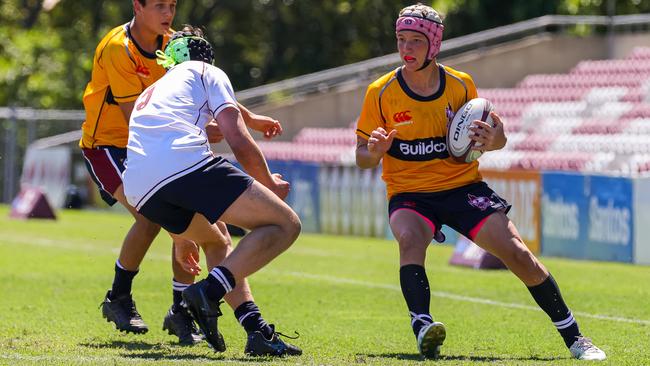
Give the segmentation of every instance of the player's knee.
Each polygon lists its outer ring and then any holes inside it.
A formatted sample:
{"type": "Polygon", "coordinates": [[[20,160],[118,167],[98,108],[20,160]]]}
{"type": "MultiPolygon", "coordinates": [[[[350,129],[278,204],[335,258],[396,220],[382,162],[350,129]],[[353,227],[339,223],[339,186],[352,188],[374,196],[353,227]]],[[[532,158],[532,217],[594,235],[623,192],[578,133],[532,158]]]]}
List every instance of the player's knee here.
{"type": "Polygon", "coordinates": [[[410,228],[402,229],[395,233],[395,236],[400,246],[400,250],[404,251],[408,251],[421,246],[421,242],[424,240],[421,234],[416,230],[410,228]]]}
{"type": "Polygon", "coordinates": [[[161,228],[158,224],[152,222],[144,218],[142,219],[136,219],[136,222],[134,224],[135,229],[142,235],[153,237],[157,236],[161,228]]]}
{"type": "Polygon", "coordinates": [[[537,261],[535,257],[529,249],[522,244],[521,246],[517,246],[510,254],[512,260],[520,266],[533,270],[536,266],[537,261]]]}
{"type": "Polygon", "coordinates": [[[291,211],[291,214],[288,216],[286,221],[283,226],[283,230],[286,236],[289,240],[289,245],[291,245],[298,237],[301,231],[302,227],[301,221],[298,216],[295,212],[291,211]]]}

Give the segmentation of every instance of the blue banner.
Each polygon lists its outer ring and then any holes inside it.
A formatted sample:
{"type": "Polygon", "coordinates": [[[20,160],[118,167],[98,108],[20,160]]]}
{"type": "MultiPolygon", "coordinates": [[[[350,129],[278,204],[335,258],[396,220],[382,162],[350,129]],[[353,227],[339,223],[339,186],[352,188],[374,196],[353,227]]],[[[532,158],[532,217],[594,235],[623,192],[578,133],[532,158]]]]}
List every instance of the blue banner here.
{"type": "Polygon", "coordinates": [[[273,173],[278,173],[282,175],[284,180],[288,181],[291,185],[291,189],[286,201],[300,217],[302,224],[302,228],[304,232],[320,232],[319,181],[319,172],[320,168],[318,164],[293,161],[268,161],[270,171],[273,173]]]}
{"type": "Polygon", "coordinates": [[[633,262],[633,236],[632,183],[630,179],[615,177],[587,176],[572,173],[558,172],[543,173],[542,180],[543,189],[541,206],[542,214],[542,255],[610,261],[633,262]]]}
{"type": "Polygon", "coordinates": [[[585,258],[586,244],[584,240],[586,231],[586,212],[588,207],[585,197],[585,185],[584,176],[576,174],[558,173],[542,173],[541,221],[542,231],[542,255],[578,258],[585,258]]]}
{"type": "Polygon", "coordinates": [[[589,243],[589,252],[588,258],[613,261],[632,262],[633,258],[633,239],[634,235],[633,206],[633,185],[631,180],[627,178],[592,176],[591,181],[591,191],[588,199],[589,209],[587,238],[589,243]]]}

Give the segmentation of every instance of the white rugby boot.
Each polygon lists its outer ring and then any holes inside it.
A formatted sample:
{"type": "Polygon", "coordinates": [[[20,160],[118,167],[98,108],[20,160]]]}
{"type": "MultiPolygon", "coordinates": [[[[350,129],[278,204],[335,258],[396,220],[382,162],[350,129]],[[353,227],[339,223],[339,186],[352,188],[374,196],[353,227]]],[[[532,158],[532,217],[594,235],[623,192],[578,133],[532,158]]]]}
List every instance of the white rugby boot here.
{"type": "Polygon", "coordinates": [[[427,359],[438,359],[440,352],[440,348],[446,337],[446,332],[444,324],[439,322],[434,321],[422,327],[419,332],[417,338],[418,351],[427,359]]]}
{"type": "Polygon", "coordinates": [[[572,355],[575,359],[582,360],[604,360],[607,358],[605,352],[600,349],[592,343],[591,339],[584,337],[578,337],[576,341],[573,343],[569,349],[572,355]]]}

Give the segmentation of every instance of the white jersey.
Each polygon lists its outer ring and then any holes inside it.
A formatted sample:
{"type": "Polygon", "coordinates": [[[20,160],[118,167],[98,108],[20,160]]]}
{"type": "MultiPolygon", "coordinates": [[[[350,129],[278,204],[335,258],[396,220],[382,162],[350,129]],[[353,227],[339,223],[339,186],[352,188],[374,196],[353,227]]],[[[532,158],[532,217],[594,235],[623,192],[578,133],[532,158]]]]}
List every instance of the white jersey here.
{"type": "Polygon", "coordinates": [[[144,91],[136,101],[130,118],[127,157],[123,174],[124,191],[128,202],[138,210],[156,192],[166,184],[201,167],[214,158],[204,127],[224,109],[230,107],[238,108],[231,84],[226,74],[217,67],[198,61],[186,61],[172,68],[159,80],[144,91]]]}

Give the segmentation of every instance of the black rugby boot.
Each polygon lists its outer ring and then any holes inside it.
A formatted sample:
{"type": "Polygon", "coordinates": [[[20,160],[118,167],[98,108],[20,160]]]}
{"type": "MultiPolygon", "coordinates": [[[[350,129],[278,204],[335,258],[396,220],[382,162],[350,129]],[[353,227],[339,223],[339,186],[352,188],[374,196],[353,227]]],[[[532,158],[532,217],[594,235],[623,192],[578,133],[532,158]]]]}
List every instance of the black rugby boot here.
{"type": "Polygon", "coordinates": [[[142,318],[138,312],[135,303],[130,294],[120,295],[114,299],[110,299],[110,289],[106,295],[104,300],[101,305],[103,317],[106,318],[107,322],[114,322],[118,330],[128,333],[142,334],[147,333],[148,329],[142,318]]]}
{"type": "Polygon", "coordinates": [[[167,330],[169,335],[176,335],[179,339],[179,344],[191,346],[201,342],[204,338],[200,331],[198,329],[191,315],[187,309],[184,308],[174,313],[171,307],[165,317],[163,323],[163,331],[167,330]]]}
{"type": "Polygon", "coordinates": [[[274,325],[270,324],[271,328],[274,329],[270,339],[267,339],[260,331],[256,331],[249,334],[245,348],[245,354],[252,356],[297,356],[302,354],[302,350],[296,346],[283,341],[280,337],[281,336],[291,339],[295,339],[299,337],[290,337],[275,331],[274,325]]]}
{"type": "Polygon", "coordinates": [[[227,349],[222,335],[218,330],[218,325],[217,318],[222,315],[219,308],[220,302],[216,301],[212,301],[208,298],[206,293],[208,285],[208,281],[204,279],[190,286],[183,291],[182,295],[183,299],[187,306],[190,313],[199,326],[204,335],[207,342],[215,351],[223,352],[227,349]]]}

